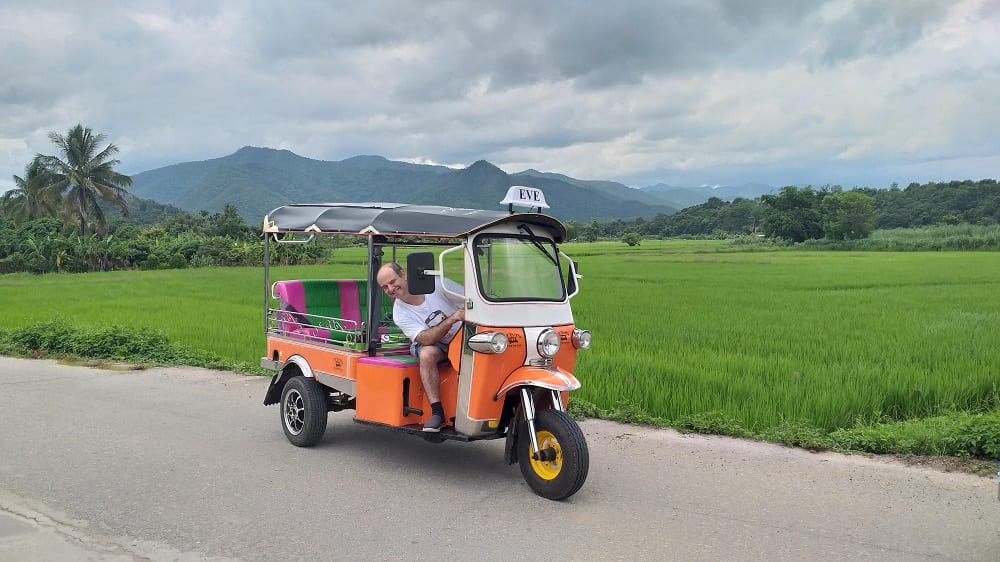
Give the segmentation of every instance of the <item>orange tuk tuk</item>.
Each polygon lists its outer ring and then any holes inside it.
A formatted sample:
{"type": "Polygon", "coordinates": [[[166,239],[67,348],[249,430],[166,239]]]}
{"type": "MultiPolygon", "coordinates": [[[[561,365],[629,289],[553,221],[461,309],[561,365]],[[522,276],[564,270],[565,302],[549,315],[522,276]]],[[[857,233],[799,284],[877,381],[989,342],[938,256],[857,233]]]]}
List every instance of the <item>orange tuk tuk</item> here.
{"type": "Polygon", "coordinates": [[[291,444],[308,448],[324,436],[329,411],[353,410],[356,422],[408,432],[432,442],[505,439],[505,462],[518,464],[527,483],[536,494],[554,500],[570,497],[582,487],[588,474],[589,456],[586,440],[576,421],[565,412],[569,393],[581,386],[573,371],[577,352],[590,346],[590,332],[576,327],[569,301],[578,293],[576,264],[558,249],[567,232],[557,219],[541,213],[545,196],[533,187],[513,186],[507,196],[508,212],[390,203],[293,204],[279,207],[264,217],[266,355],[260,360],[263,367],[275,371],[263,404],[279,404],[283,430],[291,444]],[[377,282],[378,269],[404,252],[409,294],[427,294],[445,278],[459,282],[465,320],[447,348],[447,363],[440,364],[440,396],[445,422],[439,432],[427,433],[422,425],[432,413],[421,380],[417,358],[410,354],[410,342],[392,320],[392,303],[377,282]],[[270,244],[306,243],[325,234],[363,237],[367,243],[367,276],[362,279],[300,279],[269,282],[270,244]],[[538,212],[514,212],[513,205],[537,207],[538,212]]]}

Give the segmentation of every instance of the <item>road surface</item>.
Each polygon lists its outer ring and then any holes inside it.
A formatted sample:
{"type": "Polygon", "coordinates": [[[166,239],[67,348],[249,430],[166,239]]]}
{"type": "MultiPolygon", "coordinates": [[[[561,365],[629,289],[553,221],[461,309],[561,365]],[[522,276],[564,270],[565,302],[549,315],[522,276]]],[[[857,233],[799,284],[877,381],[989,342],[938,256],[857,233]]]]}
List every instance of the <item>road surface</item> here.
{"type": "Polygon", "coordinates": [[[188,368],[162,368],[119,372],[0,356],[0,560],[479,560],[1000,560],[1000,504],[993,479],[860,457],[808,452],[769,444],[714,436],[684,436],[673,431],[591,420],[581,422],[591,450],[590,476],[581,491],[567,501],[554,502],[532,495],[516,467],[502,464],[503,441],[431,444],[409,435],[353,423],[351,411],[332,414],[325,438],[314,448],[302,449],[289,445],[281,431],[277,406],[261,406],[267,378],[188,368]]]}

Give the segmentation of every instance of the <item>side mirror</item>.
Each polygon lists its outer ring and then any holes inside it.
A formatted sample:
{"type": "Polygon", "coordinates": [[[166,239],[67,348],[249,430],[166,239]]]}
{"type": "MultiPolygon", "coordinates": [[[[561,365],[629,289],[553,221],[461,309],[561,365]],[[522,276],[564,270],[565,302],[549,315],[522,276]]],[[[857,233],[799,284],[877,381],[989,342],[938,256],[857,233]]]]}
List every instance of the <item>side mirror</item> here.
{"type": "Polygon", "coordinates": [[[416,295],[429,294],[433,292],[435,288],[435,276],[424,272],[434,270],[434,256],[432,252],[416,252],[408,255],[406,260],[407,282],[407,287],[410,294],[416,295]]]}
{"type": "Polygon", "coordinates": [[[567,291],[570,296],[576,293],[578,289],[577,284],[577,275],[579,270],[579,266],[577,262],[573,260],[569,273],[567,283],[567,291]]]}

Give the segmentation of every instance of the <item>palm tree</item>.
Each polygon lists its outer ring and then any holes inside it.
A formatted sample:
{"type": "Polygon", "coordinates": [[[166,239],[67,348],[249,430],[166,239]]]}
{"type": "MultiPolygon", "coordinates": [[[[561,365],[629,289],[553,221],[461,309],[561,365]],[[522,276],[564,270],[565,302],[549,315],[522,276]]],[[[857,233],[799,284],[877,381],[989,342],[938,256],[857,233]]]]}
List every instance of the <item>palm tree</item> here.
{"type": "Polygon", "coordinates": [[[29,220],[54,216],[59,194],[51,188],[52,180],[45,167],[39,159],[35,158],[25,166],[24,178],[14,175],[15,188],[5,193],[0,203],[6,215],[16,221],[29,220]]]}
{"type": "Polygon", "coordinates": [[[106,137],[102,134],[94,134],[91,129],[78,124],[69,130],[65,136],[50,131],[49,138],[59,147],[59,156],[40,155],[36,157],[52,176],[52,187],[65,195],[64,210],[78,221],[80,234],[85,235],[88,225],[92,222],[96,230],[103,232],[108,227],[104,215],[98,204],[98,199],[117,205],[124,215],[128,215],[126,196],[133,180],[128,176],[118,173],[113,168],[121,162],[111,158],[119,149],[112,143],[101,151],[98,146],[106,137]]]}

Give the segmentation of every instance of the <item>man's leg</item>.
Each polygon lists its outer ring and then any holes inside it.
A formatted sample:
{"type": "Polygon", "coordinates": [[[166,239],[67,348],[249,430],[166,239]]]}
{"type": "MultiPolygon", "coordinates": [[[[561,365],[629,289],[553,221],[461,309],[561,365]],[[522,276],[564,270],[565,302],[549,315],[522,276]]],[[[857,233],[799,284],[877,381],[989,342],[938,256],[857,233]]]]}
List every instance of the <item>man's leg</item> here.
{"type": "Polygon", "coordinates": [[[424,390],[429,400],[432,404],[440,401],[440,382],[439,363],[445,359],[445,355],[443,351],[435,345],[426,345],[419,348],[419,355],[420,375],[424,390]]]}
{"type": "Polygon", "coordinates": [[[424,425],[424,431],[431,431],[435,432],[445,425],[443,406],[440,401],[440,380],[439,363],[446,359],[445,353],[436,345],[420,346],[419,352],[420,374],[423,387],[432,408],[432,415],[424,425]]]}

